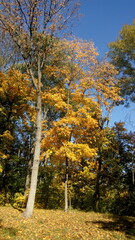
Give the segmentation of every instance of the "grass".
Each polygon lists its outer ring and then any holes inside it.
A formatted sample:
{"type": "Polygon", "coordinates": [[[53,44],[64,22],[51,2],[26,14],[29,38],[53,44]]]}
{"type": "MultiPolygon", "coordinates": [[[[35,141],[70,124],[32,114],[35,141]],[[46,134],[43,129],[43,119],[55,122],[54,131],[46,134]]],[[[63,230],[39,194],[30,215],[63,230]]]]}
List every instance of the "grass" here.
{"type": "Polygon", "coordinates": [[[131,239],[135,239],[135,225],[134,227],[135,218],[131,217],[121,217],[115,216],[108,214],[102,214],[91,212],[87,212],[75,211],[73,210],[68,213],[64,213],[63,211],[59,210],[47,210],[35,209],[34,211],[33,218],[25,219],[19,211],[10,207],[0,207],[0,240],[6,240],[10,239],[17,240],[75,240],[112,240],[116,239],[120,240],[131,239]]]}

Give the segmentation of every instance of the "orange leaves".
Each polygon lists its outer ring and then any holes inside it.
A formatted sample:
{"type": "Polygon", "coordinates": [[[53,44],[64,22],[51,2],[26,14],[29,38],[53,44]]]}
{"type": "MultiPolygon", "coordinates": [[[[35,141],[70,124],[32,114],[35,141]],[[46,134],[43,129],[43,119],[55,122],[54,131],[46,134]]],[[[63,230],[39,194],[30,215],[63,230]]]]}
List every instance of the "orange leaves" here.
{"type": "MultiPolygon", "coordinates": [[[[84,171],[80,171],[79,176],[83,178],[86,178],[92,180],[90,179],[95,179],[96,177],[95,170],[94,172],[95,166],[95,164],[96,163],[92,164],[94,162],[89,162],[87,167],[86,165],[83,170],[84,171]]],[[[85,192],[88,187],[87,185],[86,188],[84,186],[81,190],[82,193],[84,191],[85,192]]]]}
{"type": "MultiPolygon", "coordinates": [[[[43,70],[43,79],[49,83],[46,87],[42,81],[42,101],[44,106],[54,111],[58,115],[49,125],[46,120],[45,125],[43,122],[43,129],[46,129],[43,133],[42,147],[43,151],[42,157],[50,158],[52,156],[56,158],[54,159],[67,157],[73,161],[80,161],[81,157],[88,158],[93,158],[96,154],[96,142],[99,135],[99,122],[102,112],[102,107],[107,107],[108,112],[111,107],[112,103],[120,99],[118,94],[120,89],[116,85],[117,81],[116,76],[117,72],[109,62],[100,63],[96,58],[98,54],[93,43],[75,39],[73,41],[61,40],[53,39],[53,43],[49,49],[51,39],[50,36],[44,37],[42,38],[41,34],[37,34],[36,39],[40,39],[47,47],[49,52],[47,56],[47,63],[43,70]]],[[[6,75],[1,75],[1,86],[0,90],[5,98],[7,93],[11,99],[15,97],[19,98],[20,109],[17,105],[11,110],[15,113],[23,114],[23,112],[27,107],[27,101],[34,101],[34,95],[35,93],[30,85],[30,82],[28,76],[20,73],[19,71],[12,70],[6,75]]],[[[34,107],[29,106],[29,111],[30,121],[35,121],[35,112],[34,107]]],[[[24,124],[27,125],[27,120],[24,124]]]]}
{"type": "Polygon", "coordinates": [[[118,86],[117,88],[117,83],[118,81],[116,77],[117,73],[117,72],[113,65],[108,62],[103,62],[99,63],[98,63],[93,73],[94,80],[94,84],[93,87],[94,87],[96,91],[94,92],[95,100],[97,97],[98,102],[100,106],[107,106],[107,108],[108,112],[111,108],[112,103],[114,103],[122,99],[120,98],[119,94],[120,90],[118,86]]]}
{"type": "MultiPolygon", "coordinates": [[[[9,151],[10,152],[13,140],[14,140],[13,134],[14,132],[14,127],[17,120],[19,119],[26,125],[28,124],[27,120],[28,114],[29,116],[31,111],[32,106],[30,106],[30,103],[34,100],[35,94],[31,87],[30,81],[28,76],[25,74],[23,74],[17,70],[12,69],[10,70],[4,74],[4,73],[0,72],[0,98],[1,100],[0,105],[1,127],[1,132],[0,136],[1,144],[0,149],[1,147],[1,158],[5,159],[9,157],[9,154],[5,154],[5,152],[9,151]]],[[[32,115],[34,115],[34,111],[32,111],[32,115]]]]}
{"type": "Polygon", "coordinates": [[[43,101],[58,110],[63,111],[63,117],[59,118],[56,122],[53,122],[50,130],[46,132],[42,142],[42,146],[45,151],[45,155],[48,157],[52,156],[57,159],[64,159],[67,157],[73,161],[80,161],[81,157],[88,158],[93,158],[96,154],[96,147],[93,147],[99,130],[98,121],[100,119],[102,111],[102,106],[110,107],[110,103],[119,99],[118,92],[118,88],[115,88],[116,78],[115,79],[116,71],[112,65],[106,62],[100,64],[96,59],[97,53],[92,42],[88,42],[74,39],[76,40],[70,41],[65,40],[59,43],[61,47],[62,53],[55,51],[54,55],[53,64],[46,66],[44,73],[47,77],[51,77],[63,79],[62,85],[48,89],[47,91],[43,93],[43,101]],[[59,64],[59,57],[62,57],[63,65],[59,64]]]}
{"type": "MultiPolygon", "coordinates": [[[[88,102],[88,99],[93,99],[97,104],[100,108],[104,106],[109,112],[112,106],[112,102],[114,103],[120,100],[119,93],[120,89],[116,86],[117,82],[117,77],[116,79],[117,72],[113,65],[106,61],[100,63],[96,58],[98,54],[92,42],[83,41],[81,40],[75,39],[71,41],[65,40],[54,43],[53,50],[53,54],[51,59],[52,63],[46,65],[44,69],[44,73],[47,78],[51,78],[52,77],[56,79],[61,79],[63,85],[68,84],[71,93],[69,94],[74,95],[76,101],[80,101],[80,97],[82,97],[81,102],[85,96],[88,102]]],[[[61,93],[61,89],[58,89],[58,94],[61,93]]],[[[51,90],[50,94],[54,93],[51,90]]],[[[59,97],[56,95],[56,99],[59,97]]]]}
{"type": "Polygon", "coordinates": [[[0,75],[0,89],[1,97],[3,100],[4,101],[10,101],[11,104],[12,102],[12,113],[19,115],[23,115],[24,113],[24,109],[26,110],[28,107],[27,101],[32,101],[34,100],[34,96],[35,94],[31,87],[30,81],[28,76],[25,74],[23,74],[17,70],[11,69],[5,74],[1,72],[0,75]]]}
{"type": "MultiPolygon", "coordinates": [[[[121,99],[119,96],[119,91],[120,91],[119,87],[116,87],[117,81],[118,81],[116,77],[117,73],[117,72],[113,65],[106,61],[102,62],[100,62],[95,58],[98,54],[92,42],[88,42],[74,39],[76,40],[69,42],[70,47],[72,56],[71,61],[72,59],[72,64],[76,65],[78,69],[77,72],[80,74],[76,74],[77,78],[76,86],[76,90],[78,85],[78,94],[80,90],[83,94],[85,90],[90,95],[94,97],[95,95],[95,101],[99,102],[101,106],[102,105],[107,106],[108,111],[111,105],[110,102],[115,102],[121,99]]],[[[74,76],[75,74],[75,68],[74,70],[74,76]]]]}
{"type": "Polygon", "coordinates": [[[27,97],[29,101],[31,98],[31,93],[29,77],[27,75],[23,74],[20,72],[16,70],[11,69],[7,74],[5,74],[1,72],[0,75],[0,90],[3,97],[5,97],[5,95],[9,95],[12,101],[13,99],[13,98],[21,96],[26,97],[27,97]]]}
{"type": "Polygon", "coordinates": [[[74,58],[76,62],[77,63],[82,64],[80,65],[84,67],[89,66],[95,64],[97,62],[96,57],[97,55],[98,57],[98,54],[96,50],[92,41],[90,41],[90,42],[79,39],[75,39],[71,41],[70,42],[70,49],[72,49],[72,60],[74,56],[74,58]]]}
{"type": "Polygon", "coordinates": [[[65,101],[66,97],[64,91],[65,90],[59,87],[55,87],[47,91],[45,91],[43,92],[42,97],[43,101],[47,104],[49,103],[50,105],[54,107],[58,110],[64,110],[67,106],[66,102],[65,101]]]}
{"type": "Polygon", "coordinates": [[[57,152],[56,155],[56,157],[63,158],[68,157],[69,160],[74,161],[80,161],[82,157],[87,158],[93,158],[96,154],[96,150],[91,148],[86,144],[75,144],[72,142],[68,142],[64,144],[63,144],[57,152]]]}
{"type": "Polygon", "coordinates": [[[80,142],[81,138],[81,136],[86,137],[89,132],[90,129],[94,129],[97,128],[97,121],[93,118],[91,117],[91,113],[89,113],[87,107],[85,110],[85,106],[81,108],[80,109],[78,105],[77,108],[75,112],[73,107],[70,107],[67,113],[64,117],[53,123],[53,125],[51,129],[45,133],[45,135],[42,141],[42,147],[45,151],[43,155],[50,158],[51,154],[55,159],[61,159],[62,161],[67,157],[72,161],[80,161],[82,157],[87,158],[91,158],[95,156],[97,151],[93,148],[89,147],[89,145],[88,144],[84,144],[80,142]]]}
{"type": "Polygon", "coordinates": [[[98,54],[92,42],[83,41],[82,40],[75,39],[71,41],[65,40],[57,42],[51,59],[52,61],[44,68],[44,73],[47,78],[58,80],[58,85],[52,88],[50,86],[43,94],[43,101],[53,107],[57,111],[62,112],[62,115],[56,121],[52,123],[50,130],[46,131],[42,141],[42,147],[44,150],[44,155],[49,159],[52,155],[54,159],[59,159],[64,160],[66,157],[72,161],[80,161],[81,157],[88,158],[93,158],[96,154],[98,143],[98,139],[100,143],[104,143],[105,148],[107,144],[105,135],[101,130],[99,120],[102,116],[103,109],[110,110],[114,103],[120,100],[118,87],[116,87],[117,81],[116,77],[117,73],[116,69],[111,64],[106,61],[100,63],[96,58],[98,54]]]}
{"type": "MultiPolygon", "coordinates": [[[[0,153],[0,157],[1,161],[3,158],[4,160],[9,158],[9,154],[7,153],[7,149],[8,151],[11,147],[11,144],[14,139],[14,137],[12,136],[10,131],[8,130],[5,131],[1,134],[0,135],[1,146],[0,146],[1,148],[0,153]]],[[[1,166],[0,168],[2,169],[1,166]]]]}

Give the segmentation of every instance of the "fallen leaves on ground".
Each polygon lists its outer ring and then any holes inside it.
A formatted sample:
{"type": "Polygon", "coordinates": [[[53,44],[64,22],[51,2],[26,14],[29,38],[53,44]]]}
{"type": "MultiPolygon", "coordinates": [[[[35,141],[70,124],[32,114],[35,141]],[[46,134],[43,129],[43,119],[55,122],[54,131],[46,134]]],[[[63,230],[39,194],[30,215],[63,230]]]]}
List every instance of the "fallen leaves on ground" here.
{"type": "Polygon", "coordinates": [[[10,239],[19,240],[77,240],[112,240],[117,239],[122,240],[131,239],[135,239],[134,222],[135,218],[131,217],[120,217],[107,214],[103,214],[90,212],[85,212],[73,210],[66,213],[61,210],[47,210],[35,209],[32,218],[27,219],[23,217],[21,213],[17,210],[10,207],[0,207],[0,240],[6,240],[10,239]]]}

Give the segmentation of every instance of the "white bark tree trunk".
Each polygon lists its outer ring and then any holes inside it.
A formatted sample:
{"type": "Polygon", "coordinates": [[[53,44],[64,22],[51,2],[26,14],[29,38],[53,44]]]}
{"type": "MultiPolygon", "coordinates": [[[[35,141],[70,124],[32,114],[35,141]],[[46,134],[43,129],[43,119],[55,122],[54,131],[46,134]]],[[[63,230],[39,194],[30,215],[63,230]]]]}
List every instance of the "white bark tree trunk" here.
{"type": "Polygon", "coordinates": [[[38,176],[38,173],[40,157],[41,142],[42,124],[42,109],[41,96],[41,92],[40,90],[37,94],[37,109],[36,126],[36,139],[35,144],[34,157],[32,169],[31,182],[30,186],[30,190],[28,199],[26,209],[24,213],[24,216],[27,217],[31,217],[33,212],[35,199],[38,176]]]}

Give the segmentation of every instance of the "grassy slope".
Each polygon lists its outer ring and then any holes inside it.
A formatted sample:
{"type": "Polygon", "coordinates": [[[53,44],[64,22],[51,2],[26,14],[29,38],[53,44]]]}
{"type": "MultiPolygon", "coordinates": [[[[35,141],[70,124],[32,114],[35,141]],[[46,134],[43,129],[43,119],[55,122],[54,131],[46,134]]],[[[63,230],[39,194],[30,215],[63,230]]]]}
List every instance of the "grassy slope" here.
{"type": "Polygon", "coordinates": [[[121,240],[128,239],[135,239],[135,231],[133,226],[135,218],[131,217],[120,217],[104,214],[95,213],[91,212],[71,211],[67,214],[62,211],[58,210],[35,210],[32,218],[28,219],[23,218],[21,213],[17,210],[10,207],[0,207],[0,240],[16,239],[17,240],[69,240],[67,239],[74,240],[102,240],[102,239],[106,240],[121,239],[121,240]]]}

